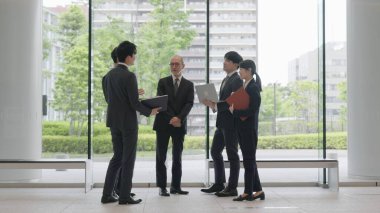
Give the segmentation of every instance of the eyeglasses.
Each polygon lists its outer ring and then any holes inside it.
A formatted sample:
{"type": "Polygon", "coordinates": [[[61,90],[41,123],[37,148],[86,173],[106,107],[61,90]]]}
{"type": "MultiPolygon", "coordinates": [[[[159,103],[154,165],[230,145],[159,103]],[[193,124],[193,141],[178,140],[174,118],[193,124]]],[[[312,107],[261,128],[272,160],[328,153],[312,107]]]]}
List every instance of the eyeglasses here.
{"type": "Polygon", "coordinates": [[[178,63],[170,63],[169,65],[172,67],[178,67],[182,64],[178,63]]]}

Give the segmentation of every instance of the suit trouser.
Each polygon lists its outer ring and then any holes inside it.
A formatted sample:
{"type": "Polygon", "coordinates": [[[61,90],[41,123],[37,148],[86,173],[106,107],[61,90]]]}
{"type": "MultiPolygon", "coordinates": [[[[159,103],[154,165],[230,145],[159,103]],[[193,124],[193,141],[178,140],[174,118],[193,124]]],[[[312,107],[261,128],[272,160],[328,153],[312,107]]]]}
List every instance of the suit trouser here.
{"type": "Polygon", "coordinates": [[[243,162],[245,170],[244,177],[245,186],[244,193],[251,194],[255,191],[262,191],[262,189],[257,168],[256,159],[256,151],[258,138],[256,132],[250,129],[243,129],[239,128],[237,131],[238,139],[241,150],[243,157],[243,162]]]}
{"type": "Polygon", "coordinates": [[[236,132],[233,130],[229,130],[221,128],[217,128],[215,132],[211,149],[211,155],[214,162],[215,182],[217,184],[222,184],[226,182],[223,156],[222,153],[225,146],[226,148],[227,156],[230,163],[230,173],[229,177],[228,186],[231,190],[237,188],[239,175],[240,166],[240,162],[238,152],[238,144],[236,132]]]}
{"type": "Polygon", "coordinates": [[[181,183],[182,171],[182,155],[184,139],[185,134],[181,132],[173,131],[156,131],[156,173],[156,178],[157,186],[161,188],[165,188],[167,184],[167,169],[165,164],[166,160],[169,139],[171,136],[173,145],[172,148],[172,176],[171,187],[180,188],[181,183]]]}
{"type": "Polygon", "coordinates": [[[120,192],[119,196],[120,200],[129,198],[132,186],[132,182],[134,166],[135,165],[136,153],[137,140],[138,136],[137,134],[137,130],[121,130],[117,128],[110,128],[111,132],[112,139],[113,149],[114,154],[109,163],[106,175],[103,191],[103,195],[107,196],[111,195],[112,191],[114,187],[119,168],[121,173],[120,180],[120,192]]]}

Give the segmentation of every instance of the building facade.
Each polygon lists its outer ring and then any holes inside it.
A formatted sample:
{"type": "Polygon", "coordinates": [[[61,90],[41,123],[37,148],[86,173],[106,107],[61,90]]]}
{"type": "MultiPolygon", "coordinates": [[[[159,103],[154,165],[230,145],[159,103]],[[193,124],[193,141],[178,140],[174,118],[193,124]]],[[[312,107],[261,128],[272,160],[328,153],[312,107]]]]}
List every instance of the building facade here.
{"type": "MultiPolygon", "coordinates": [[[[327,121],[335,122],[341,119],[341,113],[346,113],[340,111],[347,105],[346,101],[339,99],[340,92],[338,86],[341,83],[347,81],[347,48],[345,42],[331,42],[326,44],[326,117],[327,121]]],[[[302,80],[318,82],[318,49],[308,52],[289,62],[288,67],[288,79],[289,83],[302,80]]]]}

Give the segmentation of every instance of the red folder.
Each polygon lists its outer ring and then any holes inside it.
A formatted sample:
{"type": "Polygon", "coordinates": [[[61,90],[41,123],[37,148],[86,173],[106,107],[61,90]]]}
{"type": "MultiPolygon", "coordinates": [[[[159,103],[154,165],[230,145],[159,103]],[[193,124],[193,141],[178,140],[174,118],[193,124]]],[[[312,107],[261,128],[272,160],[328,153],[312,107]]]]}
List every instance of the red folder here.
{"type": "MultiPolygon", "coordinates": [[[[242,87],[228,97],[226,100],[226,101],[231,107],[232,103],[234,105],[234,109],[239,110],[241,110],[248,109],[249,105],[249,101],[250,99],[249,94],[245,91],[244,87],[242,87]]],[[[243,120],[247,119],[247,117],[240,117],[241,120],[243,120]]]]}

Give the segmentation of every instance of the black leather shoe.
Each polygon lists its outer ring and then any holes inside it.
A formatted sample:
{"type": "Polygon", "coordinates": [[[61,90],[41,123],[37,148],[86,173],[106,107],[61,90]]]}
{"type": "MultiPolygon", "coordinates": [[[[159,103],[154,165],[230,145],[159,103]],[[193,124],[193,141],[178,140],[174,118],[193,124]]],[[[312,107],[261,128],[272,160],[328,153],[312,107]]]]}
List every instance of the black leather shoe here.
{"type": "Polygon", "coordinates": [[[202,189],[201,190],[202,192],[209,193],[213,193],[221,191],[224,189],[224,185],[222,184],[213,184],[210,188],[202,189]]]}
{"type": "Polygon", "coordinates": [[[265,200],[265,193],[262,191],[259,195],[255,196],[253,194],[253,200],[260,199],[261,200],[265,200]]]}
{"type": "Polygon", "coordinates": [[[251,195],[245,194],[247,195],[240,195],[236,198],[233,199],[233,201],[242,201],[246,200],[249,201],[253,201],[253,196],[251,195]]]}
{"type": "Polygon", "coordinates": [[[237,189],[229,189],[227,186],[223,191],[217,192],[215,194],[216,196],[221,197],[237,196],[238,192],[237,194],[237,189]]]}
{"type": "Polygon", "coordinates": [[[128,198],[124,200],[123,198],[123,200],[119,200],[119,204],[121,205],[130,204],[137,204],[143,201],[141,199],[137,199],[135,200],[131,197],[128,198]]]}
{"type": "MultiPolygon", "coordinates": [[[[115,190],[114,192],[113,190],[112,196],[117,197],[118,199],[119,195],[119,192],[115,190]]],[[[137,194],[131,192],[130,195],[132,197],[133,197],[137,194]]]]}
{"type": "Polygon", "coordinates": [[[118,199],[119,198],[119,194],[115,191],[113,191],[111,195],[112,196],[118,199]]]}
{"type": "Polygon", "coordinates": [[[170,195],[166,189],[167,188],[160,188],[159,191],[159,195],[162,196],[166,196],[166,197],[170,196],[170,195]]]}
{"type": "Polygon", "coordinates": [[[104,203],[102,204],[117,202],[118,200],[119,199],[111,195],[109,196],[105,196],[103,195],[101,199],[101,203],[104,203]]]}
{"type": "Polygon", "coordinates": [[[186,195],[190,193],[188,191],[184,191],[180,189],[182,188],[175,188],[171,187],[170,190],[170,194],[175,194],[186,195]]]}

